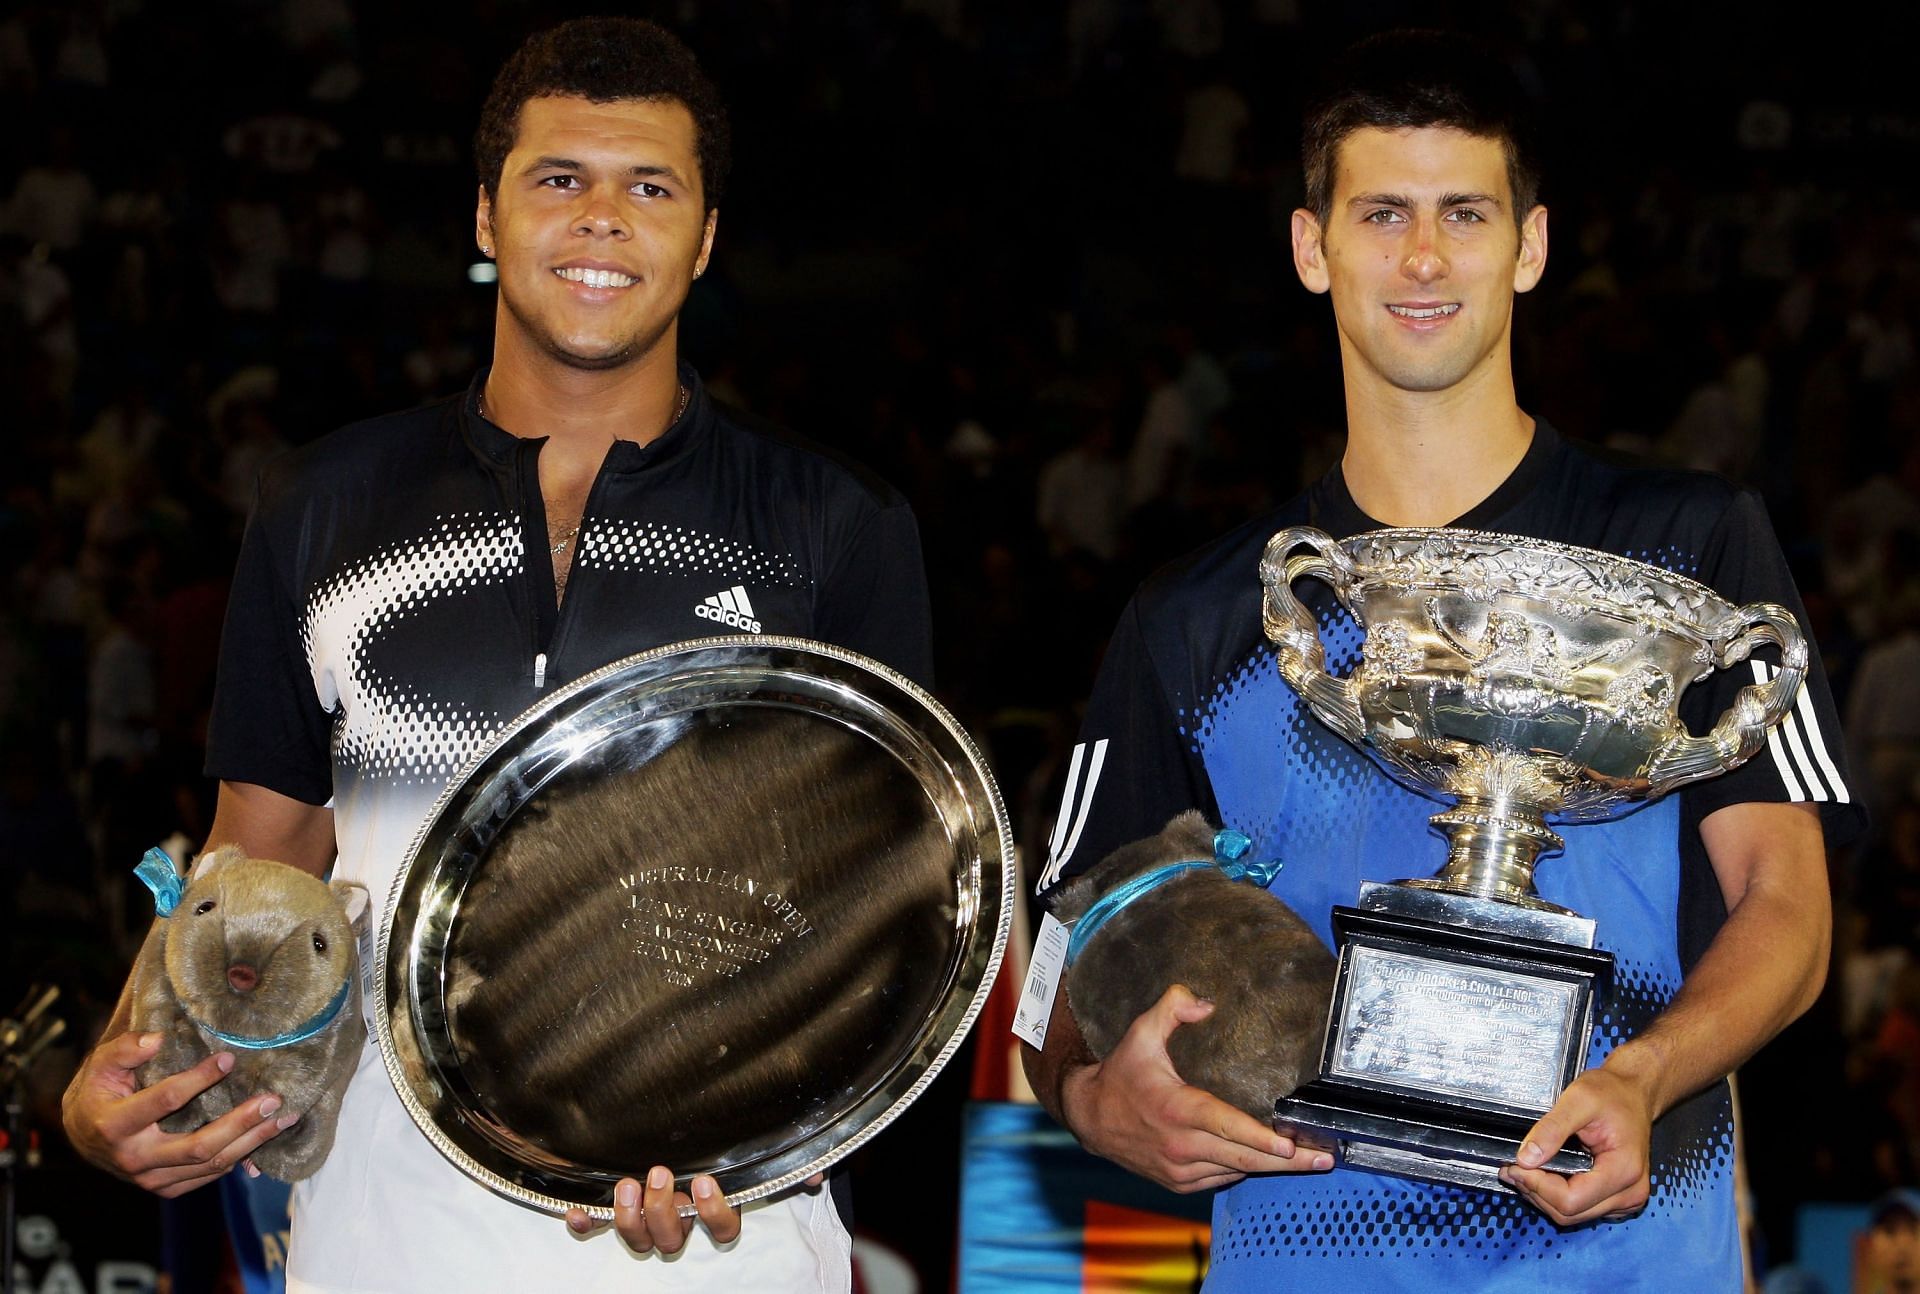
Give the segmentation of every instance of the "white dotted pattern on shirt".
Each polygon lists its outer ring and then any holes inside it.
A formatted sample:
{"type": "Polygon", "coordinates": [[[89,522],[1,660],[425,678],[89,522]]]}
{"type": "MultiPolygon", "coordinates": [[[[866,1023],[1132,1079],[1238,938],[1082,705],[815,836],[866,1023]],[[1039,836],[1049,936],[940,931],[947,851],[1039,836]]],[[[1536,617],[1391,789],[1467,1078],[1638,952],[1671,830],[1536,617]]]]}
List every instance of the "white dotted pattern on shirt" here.
{"type": "Polygon", "coordinates": [[[744,543],[677,526],[595,519],[581,532],[578,562],[582,565],[615,570],[662,570],[746,580],[777,587],[801,587],[811,582],[790,555],[770,555],[744,543]]]}
{"type": "Polygon", "coordinates": [[[508,514],[471,512],[436,517],[427,534],[355,562],[322,583],[311,595],[301,634],[321,703],[341,715],[336,737],[341,758],[382,780],[425,781],[448,778],[502,725],[504,715],[405,687],[376,673],[367,662],[367,647],[394,625],[421,611],[430,601],[503,581],[522,571],[524,552],[520,518],[508,514]]]}

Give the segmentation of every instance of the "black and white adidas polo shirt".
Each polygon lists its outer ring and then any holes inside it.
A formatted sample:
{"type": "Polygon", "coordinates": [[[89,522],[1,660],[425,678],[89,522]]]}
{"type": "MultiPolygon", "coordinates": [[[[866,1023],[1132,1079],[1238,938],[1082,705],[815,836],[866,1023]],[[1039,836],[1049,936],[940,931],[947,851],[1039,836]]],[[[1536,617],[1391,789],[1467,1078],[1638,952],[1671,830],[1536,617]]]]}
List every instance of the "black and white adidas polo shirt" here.
{"type": "Polygon", "coordinates": [[[313,804],[333,799],[341,821],[342,865],[352,861],[357,800],[363,792],[425,812],[452,774],[504,724],[553,688],[620,657],[676,641],[724,633],[790,634],[833,642],[877,658],[924,684],[932,674],[928,602],[916,524],[903,498],[876,477],[830,451],[715,406],[690,368],[681,370],[692,394],[680,419],[652,444],[615,443],[592,487],[563,604],[557,606],[536,464],[544,440],[516,438],[477,413],[478,378],[465,396],[347,427],[270,465],[242,548],[227,617],[207,761],[209,776],[258,784],[313,804]]]}
{"type": "MultiPolygon", "coordinates": [[[[614,660],[672,642],[727,633],[796,635],[835,643],[878,659],[925,685],[932,675],[928,600],[916,524],[903,498],[875,477],[829,451],[715,407],[690,369],[681,369],[692,395],[680,419],[652,444],[615,443],[593,483],[563,604],[557,606],[536,463],[544,441],[516,438],[477,413],[477,381],[464,397],[351,426],[279,459],[264,472],[231,593],[208,743],[207,773],[334,808],[337,877],[367,884],[379,913],[405,851],[447,783],[486,741],[546,692],[614,660]]],[[[633,1257],[618,1245],[573,1244],[554,1220],[497,1197],[465,1178],[412,1129],[370,1045],[342,1106],[335,1154],[298,1189],[290,1281],[358,1289],[377,1263],[377,1288],[631,1288],[633,1257]]],[[[802,1192],[763,1204],[729,1253],[698,1241],[681,1257],[681,1276],[710,1262],[741,1288],[771,1287],[798,1271],[843,1269],[848,1235],[831,1199],[802,1192]]]]}

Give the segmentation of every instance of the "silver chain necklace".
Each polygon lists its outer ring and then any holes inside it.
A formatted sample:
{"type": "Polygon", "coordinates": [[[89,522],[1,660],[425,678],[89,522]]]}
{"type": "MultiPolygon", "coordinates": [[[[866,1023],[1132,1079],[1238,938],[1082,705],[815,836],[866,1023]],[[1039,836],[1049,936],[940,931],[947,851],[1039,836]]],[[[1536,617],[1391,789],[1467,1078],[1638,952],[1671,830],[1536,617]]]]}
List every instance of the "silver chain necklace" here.
{"type": "MultiPolygon", "coordinates": [[[[584,521],[584,517],[581,522],[577,522],[557,541],[550,545],[550,555],[559,556],[578,535],[584,521]]],[[[678,397],[674,413],[668,424],[670,428],[679,421],[684,414],[690,401],[691,390],[687,385],[679,385],[678,390],[678,397]]],[[[481,417],[488,417],[482,390],[476,396],[476,408],[481,417]]]]}

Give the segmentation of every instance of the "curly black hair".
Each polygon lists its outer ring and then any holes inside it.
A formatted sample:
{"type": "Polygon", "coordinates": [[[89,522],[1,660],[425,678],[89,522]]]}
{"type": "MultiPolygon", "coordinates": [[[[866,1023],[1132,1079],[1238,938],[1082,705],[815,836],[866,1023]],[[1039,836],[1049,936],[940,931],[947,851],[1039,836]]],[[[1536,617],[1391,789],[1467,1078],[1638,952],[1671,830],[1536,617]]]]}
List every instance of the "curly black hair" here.
{"type": "Polygon", "coordinates": [[[625,17],[592,17],[571,20],[531,36],[503,65],[482,108],[474,142],[479,179],[490,195],[497,195],[504,162],[516,138],[519,112],[528,99],[549,96],[582,97],[598,104],[623,100],[677,100],[693,116],[697,159],[705,208],[710,211],[718,207],[730,167],[730,128],[724,103],[690,50],[674,34],[647,20],[625,17]]]}
{"type": "Polygon", "coordinates": [[[1538,113],[1507,66],[1485,44],[1460,33],[1423,30],[1397,30],[1367,38],[1348,49],[1322,76],[1322,87],[1304,112],[1302,152],[1307,206],[1324,225],[1331,215],[1337,149],[1349,134],[1366,127],[1393,130],[1442,126],[1499,142],[1505,150],[1515,221],[1522,220],[1537,202],[1542,175],[1534,118],[1538,113]]]}

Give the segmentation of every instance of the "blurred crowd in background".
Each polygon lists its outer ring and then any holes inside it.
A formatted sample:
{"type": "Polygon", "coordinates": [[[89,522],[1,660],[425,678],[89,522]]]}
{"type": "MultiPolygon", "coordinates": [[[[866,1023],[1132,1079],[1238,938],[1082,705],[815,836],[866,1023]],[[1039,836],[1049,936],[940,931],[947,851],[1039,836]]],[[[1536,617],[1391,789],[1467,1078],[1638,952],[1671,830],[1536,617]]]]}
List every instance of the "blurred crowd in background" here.
{"type": "MultiPolygon", "coordinates": [[[[683,315],[683,349],[719,396],[869,462],[915,502],[934,592],[941,697],[991,749],[1030,861],[1042,854],[1064,759],[1105,638],[1133,584],[1155,566],[1286,497],[1337,460],[1343,442],[1338,356],[1329,309],[1294,280],[1285,231],[1300,196],[1297,112],[1318,62],[1359,34],[1403,22],[1473,28],[1508,47],[1550,126],[1551,263],[1515,323],[1521,404],[1574,438],[1726,474],[1765,493],[1848,723],[1854,790],[1871,801],[1872,838],[1832,858],[1837,921],[1833,971],[1823,1003],[1742,1074],[1741,1092],[1763,1251],[1785,1257],[1799,1201],[1865,1199],[1915,1179],[1920,1115],[1920,231],[1910,178],[1920,157],[1920,113],[1901,92],[1920,17],[1897,5],[1814,24],[1769,22],[1763,8],[1510,0],[1507,4],[1370,5],[1365,21],[1311,0],[666,0],[638,7],[687,38],[731,102],[738,160],[714,259],[683,315]]],[[[493,70],[527,32],[574,12],[505,0],[447,9],[328,0],[210,0],[192,20],[154,0],[65,0],[15,6],[0,28],[0,453],[0,919],[0,997],[57,981],[78,1043],[98,1033],[150,914],[129,868],[158,839],[205,836],[213,792],[198,771],[226,582],[261,463],[342,423],[462,390],[490,347],[493,288],[474,278],[472,125],[493,70]]],[[[72,1052],[35,1071],[35,1109],[50,1130],[72,1052]]],[[[930,1233],[950,1228],[952,1184],[921,1180],[930,1233]]],[[[938,1238],[922,1265],[945,1280],[938,1238]]]]}

